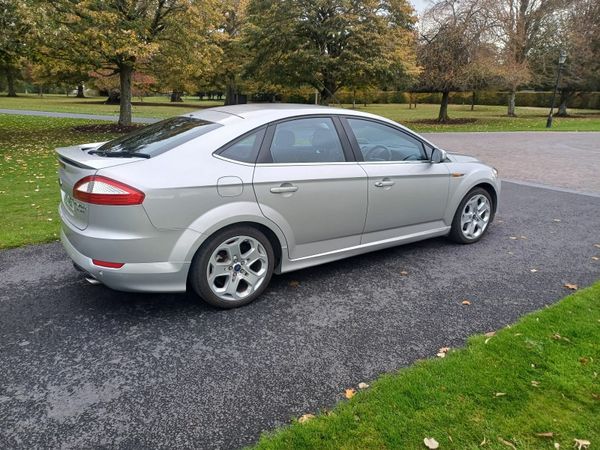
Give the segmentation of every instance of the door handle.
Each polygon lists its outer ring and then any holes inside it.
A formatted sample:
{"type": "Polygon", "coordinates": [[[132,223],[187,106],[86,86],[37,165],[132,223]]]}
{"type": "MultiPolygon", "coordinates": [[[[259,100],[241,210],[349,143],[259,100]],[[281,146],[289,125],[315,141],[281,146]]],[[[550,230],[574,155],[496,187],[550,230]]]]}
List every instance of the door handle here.
{"type": "Polygon", "coordinates": [[[383,179],[385,180],[378,181],[373,184],[377,187],[387,187],[392,186],[396,183],[395,182],[391,180],[387,180],[383,179]]]}
{"type": "Polygon", "coordinates": [[[271,188],[270,191],[272,193],[277,193],[275,194],[284,193],[290,193],[295,192],[298,190],[298,186],[290,185],[281,185],[283,186],[275,187],[271,188]]]}

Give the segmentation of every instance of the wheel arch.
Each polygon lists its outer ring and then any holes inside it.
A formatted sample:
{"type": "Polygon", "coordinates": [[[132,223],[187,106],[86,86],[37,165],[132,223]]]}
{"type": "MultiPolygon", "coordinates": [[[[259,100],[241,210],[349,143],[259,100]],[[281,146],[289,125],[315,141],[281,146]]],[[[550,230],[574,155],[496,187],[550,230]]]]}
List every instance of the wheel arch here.
{"type": "Polygon", "coordinates": [[[469,191],[474,189],[477,188],[481,188],[485,190],[489,194],[492,199],[493,213],[495,215],[498,205],[498,194],[494,186],[491,184],[487,182],[481,182],[481,183],[474,185],[469,191]]]}
{"type": "Polygon", "coordinates": [[[222,225],[222,226],[211,230],[209,234],[203,235],[201,243],[193,248],[191,260],[192,264],[190,264],[186,278],[189,284],[190,271],[194,260],[199,253],[208,245],[212,236],[225,230],[239,226],[246,226],[254,228],[264,234],[271,244],[275,257],[274,269],[276,273],[281,265],[283,249],[286,248],[285,244],[277,234],[275,231],[265,224],[250,220],[240,220],[242,221],[222,225]]]}

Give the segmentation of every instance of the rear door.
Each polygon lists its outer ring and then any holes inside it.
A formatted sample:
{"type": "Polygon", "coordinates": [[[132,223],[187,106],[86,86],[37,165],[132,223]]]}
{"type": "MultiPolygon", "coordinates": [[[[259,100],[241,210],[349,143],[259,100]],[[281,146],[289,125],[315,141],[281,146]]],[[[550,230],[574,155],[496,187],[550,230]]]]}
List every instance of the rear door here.
{"type": "Polygon", "coordinates": [[[446,163],[432,164],[429,160],[425,145],[420,139],[405,131],[380,121],[353,117],[346,117],[343,122],[361,165],[368,175],[368,209],[362,244],[424,232],[445,226],[442,220],[446,208],[450,175],[446,163]]]}
{"type": "Polygon", "coordinates": [[[342,132],[340,123],[327,115],[296,118],[276,123],[269,126],[255,170],[253,183],[257,199],[263,214],[278,225],[286,236],[290,260],[333,251],[359,244],[365,220],[367,207],[367,187],[365,173],[353,158],[346,136],[342,132]]]}

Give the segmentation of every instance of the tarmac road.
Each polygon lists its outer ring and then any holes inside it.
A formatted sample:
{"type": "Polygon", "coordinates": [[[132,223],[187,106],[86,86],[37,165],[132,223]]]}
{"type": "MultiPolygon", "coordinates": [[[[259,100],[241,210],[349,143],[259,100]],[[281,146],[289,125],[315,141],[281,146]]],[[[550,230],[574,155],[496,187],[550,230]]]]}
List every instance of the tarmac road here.
{"type": "Polygon", "coordinates": [[[504,327],[524,314],[551,304],[570,292],[562,286],[566,282],[587,286],[600,277],[600,262],[590,258],[600,253],[593,243],[600,243],[600,198],[514,184],[504,183],[499,215],[486,236],[478,245],[458,246],[441,238],[382,251],[276,277],[262,298],[247,307],[223,312],[204,305],[191,295],[147,295],[120,293],[86,283],[72,268],[59,243],[0,251],[0,448],[68,447],[163,448],[235,448],[255,442],[260,434],[305,413],[336,404],[345,389],[435,354],[440,346],[461,347],[468,336],[504,327]],[[470,307],[460,304],[465,299],[472,301],[470,307]]]}

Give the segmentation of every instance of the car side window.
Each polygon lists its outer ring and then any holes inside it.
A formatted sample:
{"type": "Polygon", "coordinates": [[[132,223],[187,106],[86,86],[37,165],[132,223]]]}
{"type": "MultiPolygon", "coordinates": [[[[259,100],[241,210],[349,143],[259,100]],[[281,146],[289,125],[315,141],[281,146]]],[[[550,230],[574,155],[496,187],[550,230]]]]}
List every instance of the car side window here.
{"type": "Polygon", "coordinates": [[[428,160],[423,144],[417,139],[403,132],[385,124],[363,119],[348,118],[347,121],[356,139],[363,157],[363,161],[415,161],[428,160]]]}
{"type": "Polygon", "coordinates": [[[321,117],[315,118],[295,119],[276,124],[272,142],[269,150],[273,163],[287,163],[344,162],[345,158],[341,142],[331,118],[321,117]]]}
{"type": "Polygon", "coordinates": [[[236,140],[217,153],[222,157],[237,161],[249,163],[255,163],[264,134],[266,128],[263,128],[257,131],[252,132],[236,140]]]}

